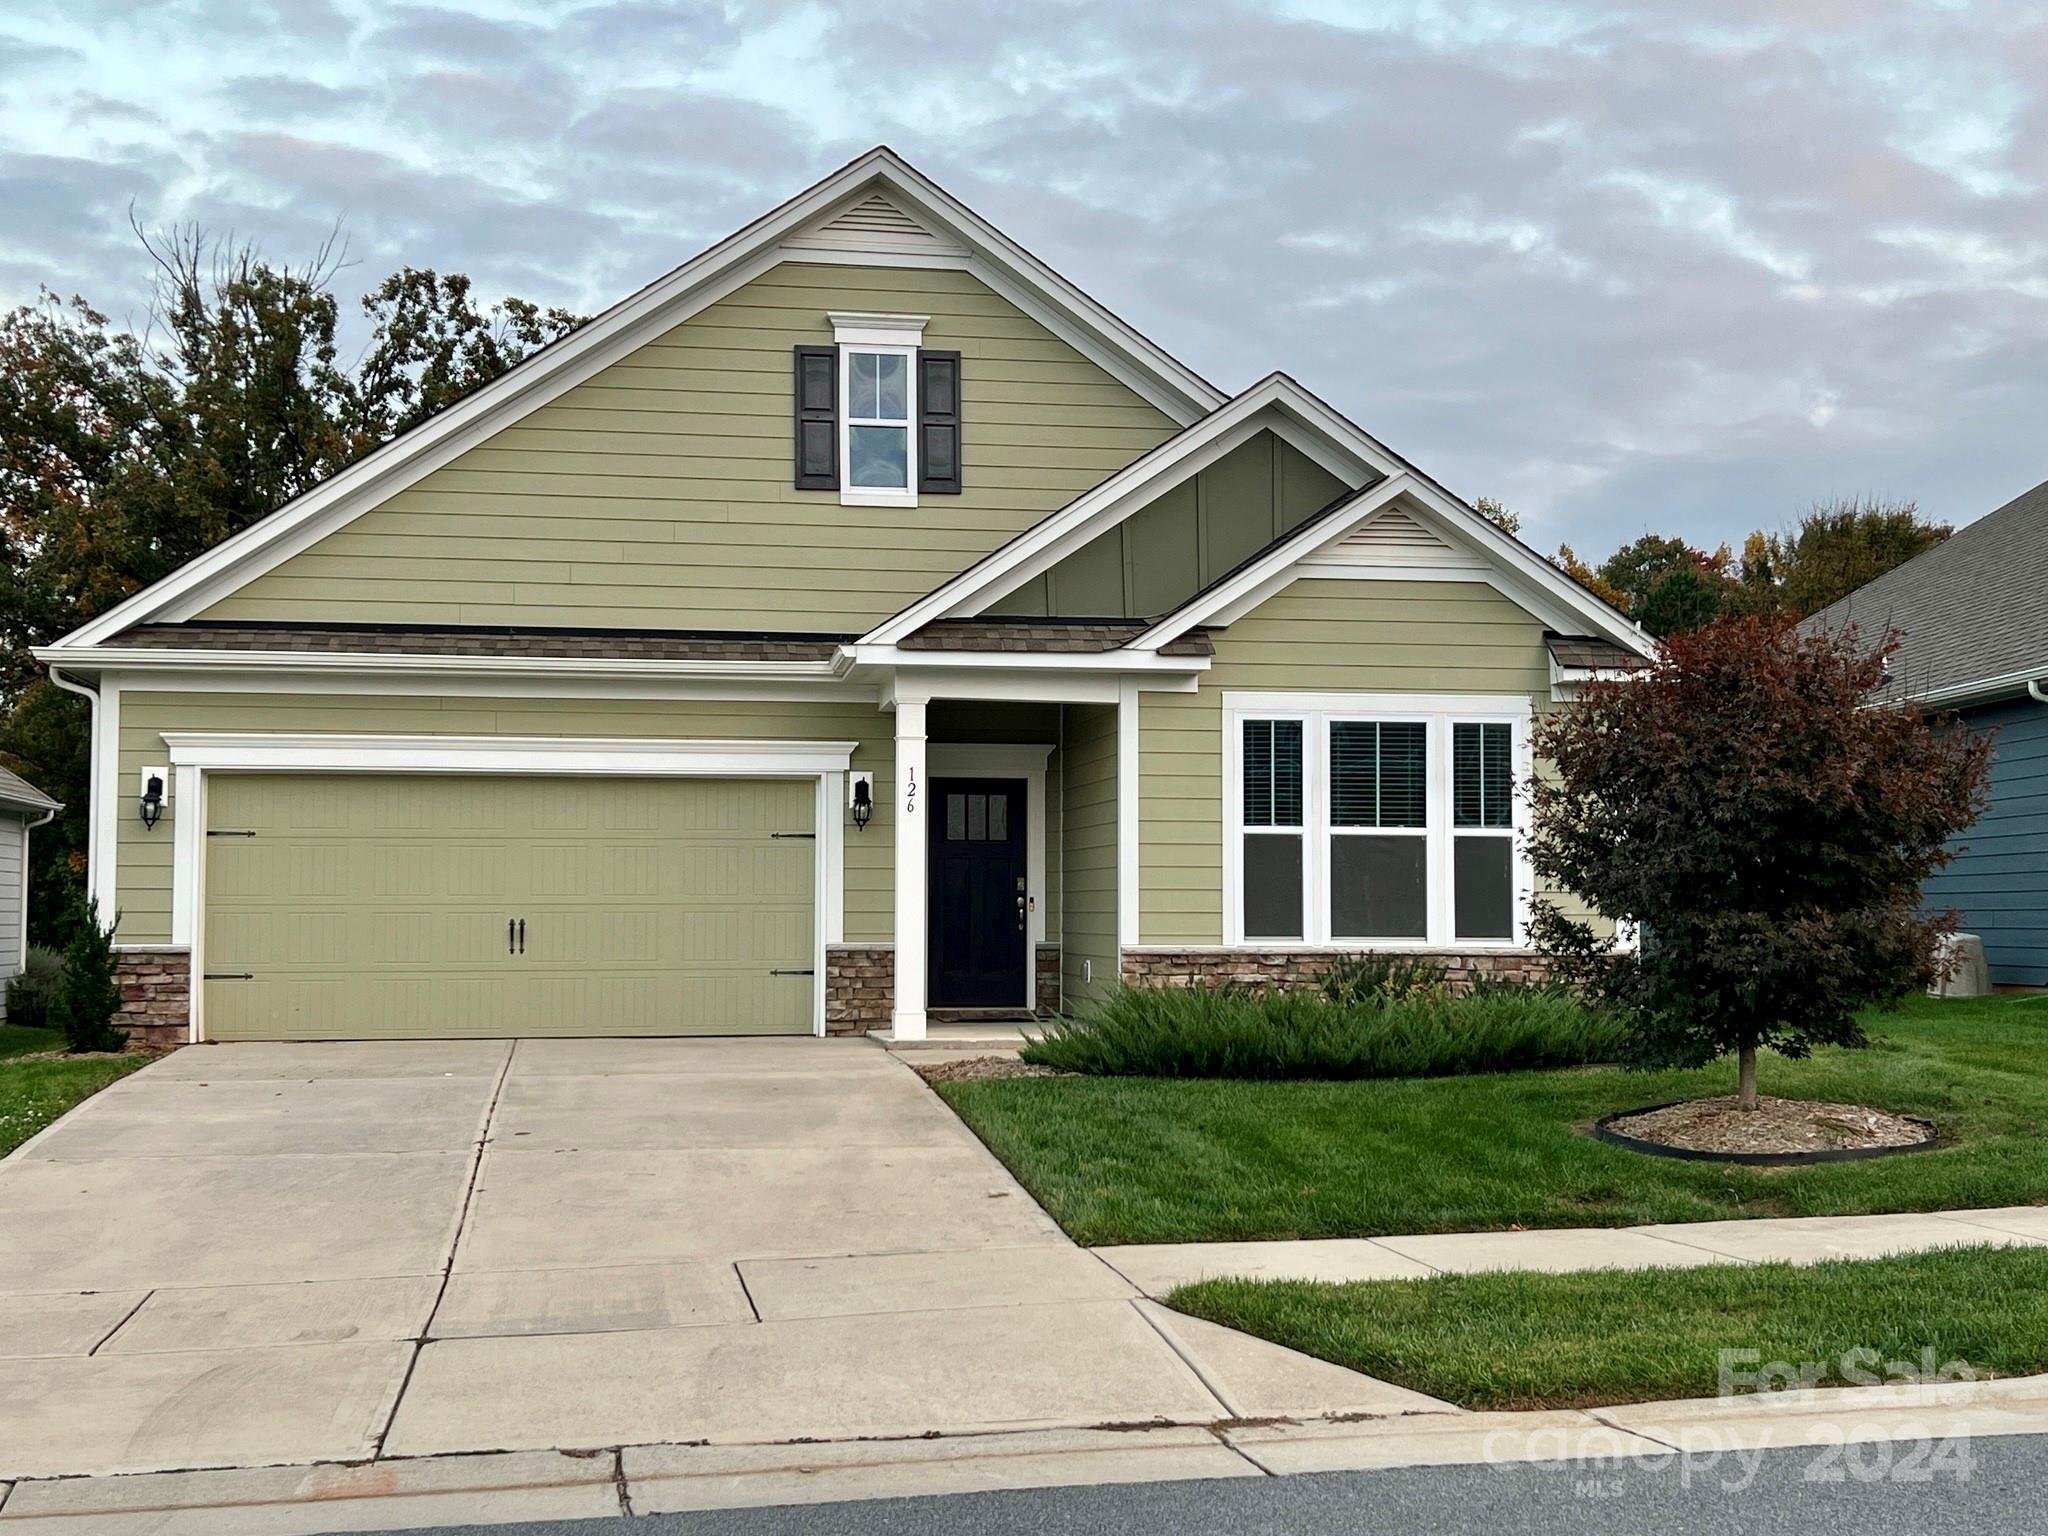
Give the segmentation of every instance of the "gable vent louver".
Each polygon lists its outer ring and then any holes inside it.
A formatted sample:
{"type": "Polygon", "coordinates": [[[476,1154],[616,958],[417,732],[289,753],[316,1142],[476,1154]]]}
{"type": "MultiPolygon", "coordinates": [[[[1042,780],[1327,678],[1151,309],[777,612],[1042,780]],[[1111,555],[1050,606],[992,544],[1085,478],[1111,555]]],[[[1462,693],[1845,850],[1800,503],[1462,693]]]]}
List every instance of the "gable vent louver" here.
{"type": "Polygon", "coordinates": [[[965,255],[965,248],[935,234],[881,192],[870,192],[783,242],[786,248],[881,252],[917,252],[965,255]]]}
{"type": "Polygon", "coordinates": [[[1447,543],[1408,512],[1394,506],[1382,512],[1321,553],[1320,558],[1351,562],[1438,564],[1458,557],[1447,543]]]}

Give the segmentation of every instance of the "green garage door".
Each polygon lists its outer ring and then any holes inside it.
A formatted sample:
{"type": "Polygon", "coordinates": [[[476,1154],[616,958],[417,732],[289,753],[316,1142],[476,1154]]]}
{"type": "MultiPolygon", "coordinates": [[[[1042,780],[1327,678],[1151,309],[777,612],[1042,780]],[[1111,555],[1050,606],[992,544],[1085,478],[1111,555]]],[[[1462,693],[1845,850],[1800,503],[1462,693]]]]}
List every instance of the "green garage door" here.
{"type": "Polygon", "coordinates": [[[218,773],[208,778],[204,1032],[212,1040],[800,1033],[812,1028],[814,948],[814,787],[807,781],[218,773]]]}

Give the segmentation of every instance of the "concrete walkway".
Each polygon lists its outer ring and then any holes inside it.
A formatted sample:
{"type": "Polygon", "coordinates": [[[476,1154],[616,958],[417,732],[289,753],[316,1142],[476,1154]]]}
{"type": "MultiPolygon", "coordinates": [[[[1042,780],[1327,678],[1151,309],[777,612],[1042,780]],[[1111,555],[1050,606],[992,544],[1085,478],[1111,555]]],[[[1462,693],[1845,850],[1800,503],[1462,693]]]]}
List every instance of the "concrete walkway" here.
{"type": "Polygon", "coordinates": [[[573,1506],[616,1499],[620,1477],[788,1458],[788,1442],[996,1435],[1142,1423],[1205,1425],[1248,1417],[1440,1411],[1444,1404],[1162,1309],[1069,1239],[905,1064],[868,1041],[769,1039],[208,1046],[177,1052],[95,1097],[0,1163],[0,1481],[18,1484],[0,1507],[0,1528],[109,1491],[176,1504],[238,1469],[269,1467],[250,1498],[349,1486],[476,1490],[480,1453],[532,1453],[488,1472],[573,1506]],[[147,1489],[105,1474],[167,1474],[200,1480],[147,1489]],[[349,1461],[388,1471],[304,1470],[349,1461]]]}
{"type": "Polygon", "coordinates": [[[1221,1277],[1335,1282],[1419,1278],[1435,1274],[1506,1270],[1558,1273],[1597,1269],[1680,1268],[1722,1263],[1792,1262],[1871,1258],[1967,1245],[2034,1246],[2048,1244],[2048,1206],[2022,1206],[1913,1214],[1738,1220],[1641,1226],[1442,1234],[1358,1239],[1104,1246],[1091,1250],[1145,1295],[1162,1298],[1178,1286],[1221,1277]]]}

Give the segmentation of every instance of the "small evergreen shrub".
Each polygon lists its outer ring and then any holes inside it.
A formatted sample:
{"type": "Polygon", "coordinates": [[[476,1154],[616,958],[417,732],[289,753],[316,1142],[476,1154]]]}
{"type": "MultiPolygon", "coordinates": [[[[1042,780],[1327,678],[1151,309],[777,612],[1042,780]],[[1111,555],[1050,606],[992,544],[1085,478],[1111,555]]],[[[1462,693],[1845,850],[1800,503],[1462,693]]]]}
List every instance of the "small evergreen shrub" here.
{"type": "Polygon", "coordinates": [[[57,950],[33,944],[26,952],[24,970],[7,984],[7,1024],[36,1029],[48,1028],[50,1005],[63,971],[63,957],[57,950]]]}
{"type": "Polygon", "coordinates": [[[112,946],[113,924],[102,927],[95,902],[88,898],[65,951],[62,974],[50,1003],[47,1026],[63,1032],[69,1050],[76,1053],[119,1051],[125,1043],[128,1033],[113,1024],[122,1002],[112,946]]]}
{"type": "Polygon", "coordinates": [[[1418,994],[1367,993],[1368,1001],[1341,1004],[1316,991],[1122,987],[1081,1018],[1056,1023],[1021,1052],[1025,1062],[1090,1075],[1260,1079],[1350,1079],[1442,1076],[1568,1067],[1619,1060],[1625,1032],[1613,1015],[1589,1010],[1562,989],[1497,984],[1475,995],[1453,996],[1447,988],[1418,994]]]}

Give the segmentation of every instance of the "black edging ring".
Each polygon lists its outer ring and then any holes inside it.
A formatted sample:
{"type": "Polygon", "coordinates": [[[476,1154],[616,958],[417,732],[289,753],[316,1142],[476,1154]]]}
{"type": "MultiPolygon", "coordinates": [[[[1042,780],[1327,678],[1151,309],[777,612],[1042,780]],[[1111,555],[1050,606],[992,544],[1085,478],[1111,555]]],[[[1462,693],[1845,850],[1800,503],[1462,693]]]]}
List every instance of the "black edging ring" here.
{"type": "Polygon", "coordinates": [[[1614,1112],[1594,1122],[1590,1131],[1596,1139],[1642,1154],[1681,1160],[1756,1166],[1796,1166],[1858,1161],[1937,1149],[1941,1144],[1939,1129],[1931,1122],[1912,1116],[1899,1116],[1928,1133],[1923,1141],[1897,1146],[1823,1149],[1809,1152],[1739,1153],[1680,1147],[1634,1137],[1612,1129],[1611,1122],[1654,1112],[1693,1101],[1672,1101],[1661,1104],[1614,1112]]]}

